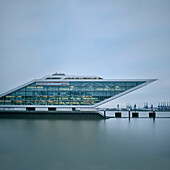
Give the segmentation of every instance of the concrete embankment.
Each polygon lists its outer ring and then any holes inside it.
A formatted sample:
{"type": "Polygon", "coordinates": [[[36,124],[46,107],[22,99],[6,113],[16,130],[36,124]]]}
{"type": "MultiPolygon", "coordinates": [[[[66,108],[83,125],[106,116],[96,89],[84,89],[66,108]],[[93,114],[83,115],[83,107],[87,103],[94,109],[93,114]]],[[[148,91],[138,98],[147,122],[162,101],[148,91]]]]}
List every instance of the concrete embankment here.
{"type": "Polygon", "coordinates": [[[0,111],[0,118],[4,118],[23,119],[103,119],[104,117],[97,112],[91,111],[82,112],[82,111],[49,111],[0,111]]]}

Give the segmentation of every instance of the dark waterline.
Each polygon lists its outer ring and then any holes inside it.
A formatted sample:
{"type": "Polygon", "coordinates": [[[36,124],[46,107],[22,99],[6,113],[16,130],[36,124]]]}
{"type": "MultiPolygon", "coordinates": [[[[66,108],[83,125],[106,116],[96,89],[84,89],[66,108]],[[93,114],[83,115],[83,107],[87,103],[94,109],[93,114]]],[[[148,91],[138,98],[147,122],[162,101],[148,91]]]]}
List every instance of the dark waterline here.
{"type": "Polygon", "coordinates": [[[7,119],[0,119],[0,169],[41,169],[118,169],[169,169],[170,165],[170,119],[168,118],[155,119],[155,120],[147,118],[147,119],[140,118],[128,120],[128,119],[119,118],[117,119],[95,120],[57,120],[7,119]]]}

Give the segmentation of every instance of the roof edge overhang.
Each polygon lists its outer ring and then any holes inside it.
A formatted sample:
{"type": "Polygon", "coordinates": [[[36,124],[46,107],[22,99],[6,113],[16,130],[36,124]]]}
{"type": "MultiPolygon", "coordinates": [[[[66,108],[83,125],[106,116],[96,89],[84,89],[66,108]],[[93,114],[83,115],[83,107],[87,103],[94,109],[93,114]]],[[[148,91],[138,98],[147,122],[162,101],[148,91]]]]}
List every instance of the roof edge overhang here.
{"type": "Polygon", "coordinates": [[[59,82],[61,81],[66,82],[71,82],[75,81],[76,83],[76,81],[81,82],[79,81],[83,82],[82,81],[92,82],[90,81],[98,82],[102,82],[113,81],[117,82],[118,81],[124,81],[128,82],[135,81],[143,81],[158,80],[156,79],[36,79],[36,81],[39,81],[46,82],[44,81],[51,82],[49,81],[54,82],[52,81],[59,82]]]}
{"type": "Polygon", "coordinates": [[[146,81],[147,82],[143,83],[140,85],[134,87],[121,93],[109,98],[104,100],[100,102],[95,104],[94,107],[98,107],[99,106],[107,103],[117,98],[129,93],[136,90],[149,84],[157,80],[158,79],[146,79],[142,81],[146,81]]]}
{"type": "Polygon", "coordinates": [[[0,95],[0,97],[2,97],[17,90],[24,87],[29,85],[37,81],[38,80],[40,79],[35,79],[31,81],[17,87],[4,93],[0,95]]]}

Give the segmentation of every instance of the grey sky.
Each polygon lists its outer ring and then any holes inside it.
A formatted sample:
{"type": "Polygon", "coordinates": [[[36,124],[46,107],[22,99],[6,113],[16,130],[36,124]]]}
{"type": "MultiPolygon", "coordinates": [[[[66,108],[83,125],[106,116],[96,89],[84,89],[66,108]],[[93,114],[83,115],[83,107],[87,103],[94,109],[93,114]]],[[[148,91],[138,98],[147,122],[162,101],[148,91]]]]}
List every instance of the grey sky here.
{"type": "Polygon", "coordinates": [[[141,78],[157,78],[159,80],[139,90],[118,99],[111,103],[112,106],[118,103],[137,103],[141,104],[147,101],[155,104],[161,101],[170,101],[170,20],[170,0],[74,0],[0,0],[0,81],[0,94],[35,78],[39,78],[57,71],[68,74],[97,75],[106,78],[120,79],[141,78]]]}

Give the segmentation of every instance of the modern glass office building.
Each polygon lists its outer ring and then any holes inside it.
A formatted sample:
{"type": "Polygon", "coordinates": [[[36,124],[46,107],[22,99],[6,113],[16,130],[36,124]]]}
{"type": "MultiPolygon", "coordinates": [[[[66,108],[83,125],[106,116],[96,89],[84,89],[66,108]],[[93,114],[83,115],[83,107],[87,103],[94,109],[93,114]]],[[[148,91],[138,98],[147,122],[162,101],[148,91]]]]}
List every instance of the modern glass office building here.
{"type": "Polygon", "coordinates": [[[144,79],[140,80],[136,79],[130,80],[122,80],[104,79],[100,77],[96,76],[75,76],[67,75],[60,73],[55,73],[55,74],[31,81],[1,95],[0,96],[0,108],[26,108],[30,107],[39,108],[48,108],[52,107],[59,108],[63,107],[68,108],[80,108],[84,107],[95,108],[101,105],[117,98],[144,86],[156,80],[154,79],[144,79]]]}

